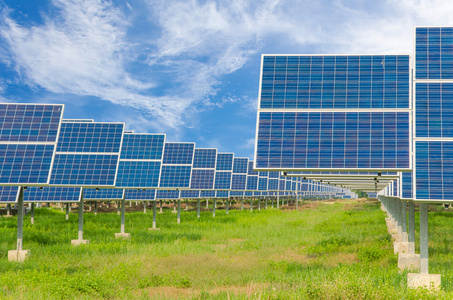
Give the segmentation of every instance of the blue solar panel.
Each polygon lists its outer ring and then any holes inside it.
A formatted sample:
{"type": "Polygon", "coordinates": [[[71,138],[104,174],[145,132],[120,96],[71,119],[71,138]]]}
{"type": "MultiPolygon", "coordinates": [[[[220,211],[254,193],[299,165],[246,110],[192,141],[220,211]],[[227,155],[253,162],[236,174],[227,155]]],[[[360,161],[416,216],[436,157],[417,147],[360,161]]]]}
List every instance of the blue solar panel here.
{"type": "Polygon", "coordinates": [[[245,191],[244,194],[245,197],[252,197],[254,193],[253,191],[245,191]]]}
{"type": "Polygon", "coordinates": [[[123,189],[97,189],[99,190],[93,189],[84,189],[83,192],[83,196],[85,200],[121,200],[124,198],[125,194],[125,190],[123,189]]]}
{"type": "Polygon", "coordinates": [[[416,192],[414,197],[418,200],[453,200],[453,143],[450,141],[416,141],[415,146],[415,186],[416,192]]]}
{"type": "Polygon", "coordinates": [[[24,202],[34,202],[38,203],[49,202],[61,202],[65,203],[74,202],[79,202],[81,198],[82,194],[82,188],[78,187],[44,187],[41,189],[38,187],[28,187],[26,191],[24,191],[24,202]]]}
{"type": "Polygon", "coordinates": [[[410,169],[409,155],[410,151],[410,123],[409,112],[260,112],[256,158],[256,168],[293,169],[365,169],[381,170],[390,169],[410,169]]]}
{"type": "Polygon", "coordinates": [[[55,145],[49,145],[17,144],[0,144],[0,184],[47,184],[49,179],[49,174],[51,166],[53,154],[55,149],[55,145]]]}
{"type": "Polygon", "coordinates": [[[248,168],[247,175],[253,175],[258,176],[259,174],[259,172],[253,171],[253,161],[248,161],[248,168]]]}
{"type": "Polygon", "coordinates": [[[157,190],[156,197],[156,199],[179,199],[180,197],[180,191],[176,190],[157,190]]]}
{"type": "Polygon", "coordinates": [[[163,160],[163,164],[192,164],[193,160],[195,145],[194,143],[165,143],[165,146],[163,160]]]}
{"type": "Polygon", "coordinates": [[[398,178],[397,180],[393,180],[393,197],[399,197],[399,189],[398,185],[399,183],[398,178]]]}
{"type": "Polygon", "coordinates": [[[453,79],[453,27],[439,27],[423,28],[416,28],[415,37],[416,46],[415,57],[415,64],[416,68],[415,77],[417,79],[453,79]]]}
{"type": "Polygon", "coordinates": [[[279,183],[279,189],[277,189],[281,191],[285,190],[286,184],[286,180],[281,180],[280,178],[279,183]]]}
{"type": "Polygon", "coordinates": [[[268,190],[268,178],[266,177],[259,177],[258,188],[259,191],[264,191],[268,190]]]}
{"type": "Polygon", "coordinates": [[[268,183],[268,190],[277,191],[278,189],[279,180],[274,178],[275,179],[269,178],[268,183]]]}
{"type": "Polygon", "coordinates": [[[262,194],[262,192],[259,192],[255,191],[254,193],[253,191],[253,196],[261,196],[262,194]]]}
{"type": "Polygon", "coordinates": [[[122,123],[62,123],[57,148],[57,152],[73,152],[84,153],[88,152],[93,153],[119,153],[123,134],[124,124],[122,123]]]}
{"type": "Polygon", "coordinates": [[[16,203],[18,199],[19,195],[19,187],[17,186],[0,186],[0,203],[16,203]]]}
{"type": "Polygon", "coordinates": [[[198,190],[182,190],[180,193],[180,197],[183,198],[187,198],[192,199],[201,197],[200,196],[200,191],[198,190]]]}
{"type": "Polygon", "coordinates": [[[118,155],[83,154],[56,154],[50,182],[51,185],[70,186],[113,186],[115,182],[115,177],[117,169],[118,159],[118,155]]]}
{"type": "Polygon", "coordinates": [[[214,190],[230,190],[231,186],[232,173],[230,172],[216,171],[215,178],[214,190]]]}
{"type": "Polygon", "coordinates": [[[148,201],[155,200],[156,194],[156,190],[154,189],[144,189],[146,190],[140,189],[126,189],[125,192],[125,200],[142,201],[148,201]]]}
{"type": "Polygon", "coordinates": [[[276,179],[274,178],[279,178],[279,174],[280,176],[279,172],[268,172],[268,176],[269,178],[273,178],[276,179]]]}
{"type": "MultiPolygon", "coordinates": [[[[215,197],[218,198],[229,198],[230,194],[230,192],[228,191],[216,191],[216,193],[215,197]]],[[[207,191],[210,192],[212,191],[207,191]]]]}
{"type": "Polygon", "coordinates": [[[216,196],[217,192],[213,190],[203,190],[201,191],[200,192],[200,198],[216,198],[216,196]]]}
{"type": "Polygon", "coordinates": [[[20,104],[0,104],[0,142],[50,142],[55,143],[58,136],[58,132],[64,108],[64,105],[20,104]]]}
{"type": "Polygon", "coordinates": [[[159,179],[161,168],[161,161],[136,161],[120,160],[118,168],[118,173],[116,182],[115,187],[144,188],[155,188],[159,187],[159,179]]]}
{"type": "Polygon", "coordinates": [[[230,196],[236,197],[240,197],[244,196],[244,191],[231,191],[230,194],[230,196]]]}
{"type": "Polygon", "coordinates": [[[209,168],[214,169],[216,168],[217,150],[218,149],[195,149],[194,156],[193,164],[193,168],[209,168]]]}
{"type": "Polygon", "coordinates": [[[217,156],[217,161],[216,170],[219,171],[232,171],[233,166],[233,162],[234,154],[230,153],[218,153],[217,156]]]}
{"type": "Polygon", "coordinates": [[[191,166],[183,166],[163,165],[161,170],[160,187],[163,188],[190,188],[191,170],[191,166]]]}
{"type": "Polygon", "coordinates": [[[233,171],[233,173],[238,174],[247,174],[248,170],[248,158],[234,158],[233,171]]]}
{"type": "Polygon", "coordinates": [[[190,188],[193,189],[213,189],[214,183],[215,170],[214,169],[210,170],[202,169],[193,169],[192,172],[192,176],[190,188]]]}
{"type": "Polygon", "coordinates": [[[122,146],[120,159],[152,160],[162,160],[163,154],[163,150],[165,139],[165,134],[124,134],[122,146]]]}
{"type": "Polygon", "coordinates": [[[281,56],[263,55],[262,64],[262,76],[260,94],[260,109],[283,109],[352,108],[409,108],[409,71],[410,60],[408,55],[318,56],[281,56]]]}
{"type": "Polygon", "coordinates": [[[247,175],[238,174],[234,174],[233,173],[232,178],[231,190],[245,190],[246,188],[247,175]]]}
{"type": "MultiPolygon", "coordinates": [[[[258,189],[258,176],[247,176],[247,181],[246,190],[253,191],[259,190],[258,189]]],[[[234,176],[236,176],[235,174],[234,176]]]]}
{"type": "Polygon", "coordinates": [[[259,171],[259,176],[262,177],[268,177],[269,176],[269,172],[265,172],[261,171],[260,173],[259,171]]]}
{"type": "Polygon", "coordinates": [[[94,122],[94,120],[92,119],[63,119],[62,122],[65,123],[87,123],[94,122]]]}
{"type": "Polygon", "coordinates": [[[416,83],[415,87],[416,129],[416,137],[428,137],[449,138],[453,137],[453,83],[416,83]]]}

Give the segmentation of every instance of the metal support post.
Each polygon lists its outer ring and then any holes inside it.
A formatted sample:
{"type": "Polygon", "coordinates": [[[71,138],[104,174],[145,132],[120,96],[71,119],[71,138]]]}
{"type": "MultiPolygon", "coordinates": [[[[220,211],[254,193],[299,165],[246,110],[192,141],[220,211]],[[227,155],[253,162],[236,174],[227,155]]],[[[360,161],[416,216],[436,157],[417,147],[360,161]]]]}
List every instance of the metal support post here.
{"type": "Polygon", "coordinates": [[[216,200],[218,199],[214,198],[213,201],[213,217],[215,218],[216,204],[216,200]]]}
{"type": "Polygon", "coordinates": [[[227,198],[226,201],[226,214],[229,214],[229,198],[227,198]]]}
{"type": "Polygon", "coordinates": [[[277,210],[279,207],[279,192],[276,193],[278,193],[277,196],[277,210]]]}
{"type": "Polygon", "coordinates": [[[180,199],[178,199],[177,202],[177,224],[180,224],[180,199]]]}
{"type": "Polygon", "coordinates": [[[124,198],[123,198],[121,202],[122,202],[121,209],[121,229],[120,233],[123,234],[125,233],[125,210],[126,202],[124,198]]]}
{"type": "Polygon", "coordinates": [[[17,216],[17,250],[18,252],[23,250],[23,214],[24,216],[23,207],[23,194],[24,189],[23,187],[19,187],[20,191],[19,197],[17,205],[18,209],[17,216]]]}
{"type": "Polygon", "coordinates": [[[146,205],[147,205],[146,201],[143,201],[144,210],[144,214],[148,213],[147,212],[147,208],[146,205]]]}
{"type": "Polygon", "coordinates": [[[197,199],[197,218],[200,218],[200,199],[197,199]]]}
{"type": "Polygon", "coordinates": [[[253,211],[253,197],[251,197],[250,200],[250,211],[253,211]]]}
{"type": "Polygon", "coordinates": [[[241,201],[241,212],[243,209],[243,202],[244,200],[242,196],[241,201]]]}
{"type": "Polygon", "coordinates": [[[68,203],[66,203],[66,220],[69,220],[69,214],[70,204],[68,203]]]}
{"type": "Polygon", "coordinates": [[[415,254],[415,205],[413,201],[409,201],[409,225],[408,232],[409,250],[409,254],[415,254]]]}
{"type": "Polygon", "coordinates": [[[421,203],[420,206],[420,273],[423,274],[429,274],[428,255],[428,204],[426,203],[421,203]]]}
{"type": "Polygon", "coordinates": [[[401,214],[402,228],[402,242],[408,242],[407,223],[407,201],[403,201],[405,200],[401,201],[401,205],[402,205],[401,210],[402,216],[401,214]]]}
{"type": "Polygon", "coordinates": [[[99,201],[95,201],[95,216],[97,216],[98,202],[99,201]]]}
{"type": "Polygon", "coordinates": [[[156,229],[157,229],[156,224],[156,201],[157,200],[153,201],[153,225],[152,225],[153,227],[151,228],[156,229]]]}
{"type": "Polygon", "coordinates": [[[33,203],[31,203],[31,224],[34,224],[34,212],[35,204],[33,203]]]}

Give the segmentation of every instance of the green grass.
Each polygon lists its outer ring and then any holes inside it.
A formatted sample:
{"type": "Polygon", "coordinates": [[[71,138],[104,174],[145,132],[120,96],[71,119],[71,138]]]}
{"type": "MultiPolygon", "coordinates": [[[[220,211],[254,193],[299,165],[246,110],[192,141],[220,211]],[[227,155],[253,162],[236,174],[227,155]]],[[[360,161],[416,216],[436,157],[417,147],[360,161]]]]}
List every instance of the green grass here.
{"type": "Polygon", "coordinates": [[[453,213],[445,211],[438,206],[430,206],[429,224],[430,244],[430,273],[442,273],[442,290],[433,294],[425,290],[412,290],[406,288],[406,274],[397,273],[397,258],[393,253],[393,244],[385,226],[385,215],[380,209],[378,202],[364,201],[337,202],[332,205],[316,202],[308,202],[297,211],[276,209],[247,211],[230,210],[229,215],[218,209],[214,219],[211,212],[202,212],[200,220],[196,218],[196,212],[181,212],[181,224],[176,224],[176,215],[167,211],[156,218],[161,231],[147,231],[152,223],[152,213],[133,212],[126,215],[126,231],[131,233],[131,240],[116,240],[113,235],[120,230],[120,217],[115,213],[98,214],[86,213],[84,217],[84,238],[90,240],[90,244],[72,248],[69,241],[77,238],[77,214],[72,213],[68,222],[58,209],[35,209],[35,225],[31,225],[29,215],[24,220],[24,249],[31,249],[31,256],[23,263],[7,262],[7,251],[16,248],[16,218],[0,218],[0,298],[13,299],[66,299],[105,298],[172,299],[176,298],[197,299],[430,299],[453,299],[453,267],[452,238],[453,213]]]}

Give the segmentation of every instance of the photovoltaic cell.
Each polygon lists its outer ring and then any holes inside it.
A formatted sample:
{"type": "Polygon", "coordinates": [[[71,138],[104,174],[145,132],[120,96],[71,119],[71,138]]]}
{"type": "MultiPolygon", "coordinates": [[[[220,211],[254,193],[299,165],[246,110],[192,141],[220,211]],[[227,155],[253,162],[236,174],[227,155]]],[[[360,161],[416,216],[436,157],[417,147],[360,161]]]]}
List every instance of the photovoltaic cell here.
{"type": "Polygon", "coordinates": [[[201,197],[200,196],[200,191],[198,190],[184,190],[180,191],[180,197],[184,199],[185,198],[193,199],[201,197]]]}
{"type": "Polygon", "coordinates": [[[259,174],[259,172],[253,171],[253,161],[248,161],[248,168],[247,175],[249,175],[258,176],[259,174]]]}
{"type": "Polygon", "coordinates": [[[163,160],[163,164],[176,164],[180,165],[184,164],[188,165],[192,165],[194,153],[195,145],[194,143],[165,143],[165,146],[163,160]]]}
{"type": "Polygon", "coordinates": [[[416,51],[415,60],[415,79],[435,79],[439,80],[444,79],[453,79],[453,27],[433,27],[429,28],[417,27],[415,34],[416,51]]]}
{"type": "Polygon", "coordinates": [[[97,189],[99,190],[87,188],[89,189],[83,189],[83,198],[86,200],[121,200],[124,198],[125,194],[125,190],[123,189],[97,189]]]}
{"type": "Polygon", "coordinates": [[[178,190],[157,190],[156,195],[156,199],[179,199],[180,197],[180,191],[178,190]]]}
{"type": "Polygon", "coordinates": [[[235,197],[243,197],[244,195],[244,191],[233,191],[233,189],[230,193],[230,196],[235,197]]]}
{"type": "Polygon", "coordinates": [[[234,158],[233,170],[233,174],[247,174],[248,170],[248,158],[234,158]]]}
{"type": "Polygon", "coordinates": [[[79,202],[81,198],[82,194],[82,188],[78,187],[42,187],[42,190],[38,187],[28,187],[24,192],[24,202],[30,203],[59,202],[66,203],[75,202],[79,202]]]}
{"type": "Polygon", "coordinates": [[[215,169],[210,170],[208,169],[193,169],[192,172],[192,176],[190,188],[193,189],[213,189],[215,172],[215,169]]]}
{"type": "Polygon", "coordinates": [[[0,203],[16,203],[18,199],[19,195],[19,187],[17,186],[0,186],[0,203]]]}
{"type": "MultiPolygon", "coordinates": [[[[213,190],[204,190],[200,191],[200,197],[203,198],[216,198],[216,196],[217,192],[213,190]]],[[[217,198],[219,198],[218,196],[217,198]]]]}
{"type": "Polygon", "coordinates": [[[264,191],[268,190],[268,178],[266,177],[259,177],[258,188],[259,191],[264,191]]]}
{"type": "Polygon", "coordinates": [[[217,156],[217,161],[216,170],[219,171],[232,171],[233,165],[233,160],[234,154],[230,153],[218,153],[217,156]]]}
{"type": "Polygon", "coordinates": [[[165,138],[165,134],[124,134],[122,147],[121,152],[121,159],[148,160],[162,160],[165,138]]]}
{"type": "Polygon", "coordinates": [[[159,187],[159,179],[161,168],[161,161],[150,161],[120,160],[118,168],[118,173],[116,182],[115,187],[144,188],[155,188],[159,187]]]}
{"type": "Polygon", "coordinates": [[[229,198],[230,192],[228,191],[216,191],[216,193],[215,197],[218,198],[229,198]]]}
{"type": "Polygon", "coordinates": [[[161,170],[160,187],[163,188],[190,188],[191,170],[191,166],[183,166],[163,165],[161,170]]]}
{"type": "Polygon", "coordinates": [[[195,149],[194,156],[193,164],[193,168],[206,168],[215,169],[216,167],[217,149],[195,149]]]}
{"type": "Polygon", "coordinates": [[[125,189],[125,200],[140,201],[150,201],[155,200],[156,194],[156,190],[154,189],[144,189],[146,190],[140,189],[125,189]]]}
{"type": "Polygon", "coordinates": [[[119,155],[86,154],[56,154],[50,182],[51,185],[70,186],[88,186],[92,185],[101,186],[112,186],[114,185],[119,155]]]}
{"type": "Polygon", "coordinates": [[[82,153],[86,152],[95,153],[119,153],[123,134],[124,124],[120,123],[62,123],[57,148],[57,152],[77,152],[82,153]]]}
{"type": "Polygon", "coordinates": [[[409,169],[410,137],[410,125],[409,112],[260,112],[256,158],[256,168],[281,169],[287,170],[298,169],[365,169],[381,170],[396,169],[409,169]]]}
{"type": "Polygon", "coordinates": [[[268,190],[273,191],[277,191],[278,189],[278,181],[280,180],[273,178],[274,179],[270,178],[269,177],[268,184],[268,190]]]}
{"type": "Polygon", "coordinates": [[[53,156],[55,149],[55,144],[51,145],[35,144],[0,144],[0,184],[47,184],[53,156]]]}
{"type": "Polygon", "coordinates": [[[412,179],[413,173],[411,172],[402,172],[401,175],[401,181],[400,179],[401,185],[401,198],[404,199],[413,199],[413,195],[412,190],[413,181],[412,179]]]}
{"type": "Polygon", "coordinates": [[[231,190],[245,190],[246,188],[247,175],[238,174],[234,174],[233,173],[232,178],[231,190]]]}
{"type": "Polygon", "coordinates": [[[217,190],[230,190],[231,186],[232,173],[230,172],[216,171],[214,189],[217,190]]]}
{"type": "Polygon", "coordinates": [[[247,181],[246,190],[250,191],[254,191],[258,190],[258,176],[247,176],[247,181]]]}
{"type": "Polygon", "coordinates": [[[284,56],[264,55],[262,62],[262,74],[260,100],[260,109],[314,109],[321,108],[326,109],[351,108],[409,108],[409,55],[373,55],[331,56],[284,56]]]}
{"type": "Polygon", "coordinates": [[[32,143],[37,142],[46,142],[55,143],[57,140],[59,128],[63,112],[64,105],[51,105],[29,104],[0,104],[0,134],[0,142],[28,142],[32,143]]]}

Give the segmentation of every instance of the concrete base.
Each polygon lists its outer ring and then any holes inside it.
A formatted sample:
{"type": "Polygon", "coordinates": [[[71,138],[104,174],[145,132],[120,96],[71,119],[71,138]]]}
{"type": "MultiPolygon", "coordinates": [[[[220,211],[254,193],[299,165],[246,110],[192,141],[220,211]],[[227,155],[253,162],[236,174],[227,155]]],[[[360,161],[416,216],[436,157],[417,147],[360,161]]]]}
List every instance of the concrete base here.
{"type": "Polygon", "coordinates": [[[21,262],[25,261],[28,257],[30,253],[30,250],[19,250],[21,251],[15,250],[12,250],[8,251],[8,260],[10,261],[21,262]]]}
{"type": "Polygon", "coordinates": [[[398,268],[401,272],[405,270],[419,271],[420,267],[420,254],[416,254],[400,253],[398,256],[398,268]]]}
{"type": "Polygon", "coordinates": [[[12,215],[3,215],[4,218],[8,218],[12,217],[12,215]]]}
{"type": "Polygon", "coordinates": [[[115,233],[115,238],[118,239],[120,238],[125,239],[129,239],[130,237],[130,233],[115,233]]]}
{"type": "Polygon", "coordinates": [[[176,214],[177,212],[178,211],[173,211],[171,212],[176,214]]]}
{"type": "Polygon", "coordinates": [[[149,231],[158,230],[160,230],[160,228],[148,228],[149,231]]]}
{"type": "Polygon", "coordinates": [[[163,214],[165,212],[156,212],[159,214],[163,214]]]}
{"type": "Polygon", "coordinates": [[[412,273],[408,273],[407,282],[407,286],[410,288],[420,288],[418,287],[426,288],[432,290],[436,290],[440,289],[441,281],[441,274],[428,274],[412,273]]]}
{"type": "Polygon", "coordinates": [[[409,242],[394,242],[394,254],[403,253],[408,253],[409,251],[409,242]]]}
{"type": "Polygon", "coordinates": [[[76,239],[78,240],[71,240],[71,245],[74,246],[78,246],[82,244],[89,244],[89,240],[81,239],[83,240],[76,239]]]}

